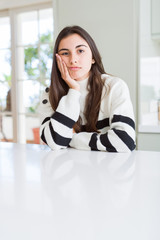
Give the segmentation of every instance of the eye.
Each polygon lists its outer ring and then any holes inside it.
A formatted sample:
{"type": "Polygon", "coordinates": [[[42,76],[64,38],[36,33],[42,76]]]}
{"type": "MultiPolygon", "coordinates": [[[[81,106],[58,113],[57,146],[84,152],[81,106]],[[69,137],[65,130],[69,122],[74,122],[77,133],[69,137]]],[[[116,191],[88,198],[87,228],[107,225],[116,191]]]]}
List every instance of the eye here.
{"type": "Polygon", "coordinates": [[[62,52],[61,55],[66,56],[70,54],[67,52],[62,52]]]}
{"type": "Polygon", "coordinates": [[[83,53],[85,51],[83,49],[79,49],[78,51],[79,53],[83,53]]]}

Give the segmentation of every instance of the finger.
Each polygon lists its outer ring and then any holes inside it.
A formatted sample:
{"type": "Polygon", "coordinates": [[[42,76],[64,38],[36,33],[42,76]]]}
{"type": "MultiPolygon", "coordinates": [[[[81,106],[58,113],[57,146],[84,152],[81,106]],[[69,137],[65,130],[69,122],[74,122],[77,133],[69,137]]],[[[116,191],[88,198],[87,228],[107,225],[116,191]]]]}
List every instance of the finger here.
{"type": "Polygon", "coordinates": [[[70,77],[67,66],[66,65],[64,61],[62,61],[64,72],[64,74],[66,75],[66,79],[68,77],[70,77]]]}
{"type": "Polygon", "coordinates": [[[69,87],[74,89],[79,90],[80,88],[79,84],[73,79],[72,79],[70,75],[66,64],[58,54],[56,54],[57,60],[57,62],[59,69],[60,70],[62,79],[66,82],[69,87]]]}
{"type": "Polygon", "coordinates": [[[62,60],[60,56],[58,56],[59,65],[61,70],[61,73],[62,77],[65,81],[70,78],[70,76],[65,62],[62,60]]]}
{"type": "Polygon", "coordinates": [[[56,58],[58,66],[61,70],[62,66],[62,65],[60,56],[57,54],[56,53],[56,58]]]}
{"type": "Polygon", "coordinates": [[[56,56],[58,67],[62,75],[64,74],[64,69],[61,57],[57,54],[56,55],[56,56]]]}
{"type": "Polygon", "coordinates": [[[64,78],[65,82],[67,83],[70,88],[74,88],[75,82],[75,80],[71,78],[70,73],[69,75],[68,69],[64,61],[62,61],[64,68],[64,75],[65,73],[64,78]]]}

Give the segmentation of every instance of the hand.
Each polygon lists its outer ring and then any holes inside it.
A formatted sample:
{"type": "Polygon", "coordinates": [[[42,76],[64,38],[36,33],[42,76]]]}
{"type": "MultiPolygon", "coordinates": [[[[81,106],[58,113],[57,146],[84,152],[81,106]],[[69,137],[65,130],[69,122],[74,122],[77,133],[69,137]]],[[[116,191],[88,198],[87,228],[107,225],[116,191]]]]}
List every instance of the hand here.
{"type": "Polygon", "coordinates": [[[62,79],[65,81],[70,88],[74,89],[79,91],[80,90],[80,86],[77,81],[71,78],[68,71],[67,67],[65,63],[57,53],[56,56],[56,57],[59,70],[60,70],[62,79]]]}

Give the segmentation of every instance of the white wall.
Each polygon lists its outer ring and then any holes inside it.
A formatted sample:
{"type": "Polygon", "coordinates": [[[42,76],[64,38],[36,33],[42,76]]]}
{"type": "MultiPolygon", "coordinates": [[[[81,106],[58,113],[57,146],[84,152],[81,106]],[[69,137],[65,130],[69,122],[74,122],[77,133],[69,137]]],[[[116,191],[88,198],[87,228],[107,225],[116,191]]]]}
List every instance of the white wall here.
{"type": "Polygon", "coordinates": [[[138,9],[136,4],[138,0],[100,0],[96,1],[90,0],[81,0],[80,2],[73,0],[53,0],[54,9],[57,15],[56,14],[57,19],[56,20],[58,28],[57,31],[61,30],[64,26],[77,24],[85,28],[91,35],[96,42],[102,56],[106,72],[116,75],[120,77],[126,81],[130,89],[131,97],[133,102],[135,114],[136,112],[136,102],[137,94],[136,92],[137,76],[137,17],[138,9]]]}

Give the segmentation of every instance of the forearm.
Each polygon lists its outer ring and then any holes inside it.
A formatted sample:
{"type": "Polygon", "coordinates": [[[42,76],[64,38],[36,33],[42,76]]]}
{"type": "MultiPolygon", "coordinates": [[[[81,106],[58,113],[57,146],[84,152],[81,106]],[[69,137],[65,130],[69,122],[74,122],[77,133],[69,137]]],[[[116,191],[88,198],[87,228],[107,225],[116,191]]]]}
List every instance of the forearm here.
{"type": "Polygon", "coordinates": [[[110,129],[104,133],[93,133],[83,132],[76,134],[74,134],[70,143],[70,146],[77,149],[86,150],[109,151],[107,152],[129,152],[135,149],[135,135],[134,122],[132,119],[130,120],[132,124],[130,125],[127,124],[122,122],[118,122],[117,126],[112,125],[110,129]]]}
{"type": "Polygon", "coordinates": [[[78,120],[79,116],[80,109],[79,100],[80,94],[77,90],[69,89],[69,91],[67,95],[62,97],[56,110],[50,117],[47,116],[43,121],[40,128],[40,135],[42,140],[51,147],[52,150],[57,149],[69,147],[68,146],[72,138],[73,132],[73,127],[76,121],[78,120]]]}

